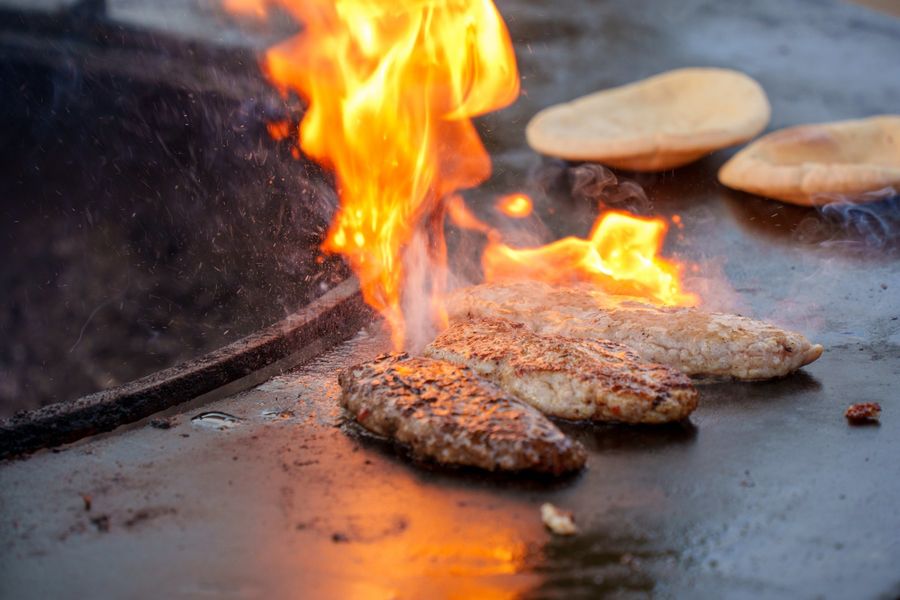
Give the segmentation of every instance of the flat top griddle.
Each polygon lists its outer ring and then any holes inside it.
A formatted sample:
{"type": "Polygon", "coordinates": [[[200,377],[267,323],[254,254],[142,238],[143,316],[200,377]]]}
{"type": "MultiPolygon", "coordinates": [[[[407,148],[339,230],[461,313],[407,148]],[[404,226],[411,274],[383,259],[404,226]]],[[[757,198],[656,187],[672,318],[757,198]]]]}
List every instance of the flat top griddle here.
{"type": "MultiPolygon", "coordinates": [[[[594,597],[603,592],[619,596],[764,597],[896,597],[900,592],[900,406],[900,280],[895,199],[862,210],[822,213],[727,191],[715,183],[715,171],[729,153],[719,153],[685,169],[640,178],[658,214],[681,214],[685,229],[671,231],[666,251],[705,266],[692,280],[712,305],[768,318],[803,331],[827,347],[822,359],[789,378],[765,383],[716,383],[701,386],[701,405],[688,423],[662,428],[562,425],[590,450],[589,468],[579,477],[556,481],[441,470],[411,463],[403,454],[346,426],[336,403],[336,370],[384,350],[388,342],[376,324],[328,354],[247,392],[170,411],[175,426],[164,430],[141,423],[62,448],[0,465],[0,597],[68,597],[100,591],[107,596],[342,597],[594,597]],[[543,530],[537,507],[546,500],[575,511],[581,535],[555,539],[543,530]],[[842,416],[846,405],[877,400],[885,408],[880,426],[849,427],[842,416]],[[235,423],[190,417],[216,410],[242,419],[235,423]]],[[[501,2],[514,36],[528,94],[514,107],[487,120],[498,175],[487,189],[507,189],[533,167],[544,167],[522,143],[523,120],[543,105],[676,66],[711,64],[741,68],[760,80],[773,100],[773,126],[894,111],[900,106],[900,22],[847,5],[815,2],[609,3],[572,2],[552,8],[541,2],[501,2]]],[[[563,197],[539,198],[538,210],[556,233],[590,227],[591,209],[563,197]]],[[[482,215],[491,213],[487,193],[470,197],[482,215]]]]}

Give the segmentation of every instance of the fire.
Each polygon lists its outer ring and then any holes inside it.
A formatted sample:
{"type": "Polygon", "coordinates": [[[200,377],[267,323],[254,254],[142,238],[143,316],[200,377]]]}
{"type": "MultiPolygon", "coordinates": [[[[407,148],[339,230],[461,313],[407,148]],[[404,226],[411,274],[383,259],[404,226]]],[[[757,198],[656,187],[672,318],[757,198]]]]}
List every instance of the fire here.
{"type": "Polygon", "coordinates": [[[524,218],[530,216],[533,210],[533,204],[531,199],[528,195],[521,193],[516,193],[501,197],[497,202],[496,207],[498,211],[507,216],[513,218],[524,218]]]}
{"type": "MultiPolygon", "coordinates": [[[[296,92],[309,103],[299,128],[299,146],[291,149],[296,159],[302,152],[334,172],[341,203],[322,248],[343,255],[358,276],[365,300],[385,317],[398,350],[408,341],[406,318],[441,322],[443,313],[441,302],[446,273],[446,248],[443,235],[445,213],[454,224],[486,234],[488,242],[482,260],[486,280],[531,279],[555,283],[587,281],[613,293],[639,296],[661,304],[696,305],[697,298],[680,287],[681,266],[659,256],[667,226],[662,219],[644,219],[615,211],[601,215],[588,239],[569,237],[538,248],[512,248],[503,242],[501,234],[471,214],[457,190],[477,186],[490,175],[491,163],[470,118],[509,105],[519,94],[519,80],[514,53],[506,27],[491,0],[406,0],[399,4],[388,0],[222,0],[232,12],[264,16],[269,7],[280,7],[304,26],[301,33],[267,51],[262,65],[271,82],[284,94],[296,92]],[[404,297],[424,294],[427,298],[424,318],[421,306],[410,308],[404,297]]],[[[534,207],[528,195],[517,193],[500,198],[495,208],[506,217],[521,219],[531,215],[534,207]]],[[[287,120],[267,124],[271,137],[284,140],[296,130],[287,120]]]]}
{"type": "MultiPolygon", "coordinates": [[[[410,246],[424,247],[433,261],[439,263],[443,257],[442,218],[435,219],[443,199],[456,190],[476,186],[490,175],[490,161],[470,118],[506,105],[518,97],[519,83],[514,54],[506,27],[491,0],[407,0],[401,4],[384,0],[272,0],[304,25],[303,33],[267,51],[264,66],[270,80],[284,92],[296,91],[310,103],[300,127],[300,144],[304,153],[335,172],[341,204],[323,247],[343,255],[359,277],[365,300],[383,314],[391,328],[395,347],[402,347],[406,333],[401,305],[410,246]],[[430,239],[414,244],[414,240],[431,221],[430,239]]],[[[428,272],[431,295],[439,295],[443,287],[441,263],[428,272]]]]}
{"type": "Polygon", "coordinates": [[[267,123],[267,130],[270,136],[277,141],[283,140],[290,136],[291,130],[291,123],[286,120],[278,120],[267,123]]]}
{"type": "Polygon", "coordinates": [[[489,242],[481,259],[486,281],[525,280],[538,280],[553,284],[571,283],[581,281],[590,282],[610,293],[640,297],[664,305],[696,305],[699,299],[681,288],[681,265],[659,256],[667,229],[666,221],[656,218],[648,219],[636,217],[624,212],[610,211],[601,215],[595,224],[589,238],[568,237],[538,248],[514,249],[493,236],[489,236],[489,242]]]}

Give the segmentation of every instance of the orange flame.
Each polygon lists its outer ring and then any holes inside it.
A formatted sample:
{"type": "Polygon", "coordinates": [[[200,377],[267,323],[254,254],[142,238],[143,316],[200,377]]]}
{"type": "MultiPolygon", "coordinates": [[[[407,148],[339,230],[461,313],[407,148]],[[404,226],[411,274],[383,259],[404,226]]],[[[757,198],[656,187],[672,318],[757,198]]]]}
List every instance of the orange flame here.
{"type": "MultiPolygon", "coordinates": [[[[273,0],[304,25],[303,33],[271,49],[265,57],[265,69],[272,82],[284,92],[295,90],[310,103],[300,129],[300,147],[309,156],[335,172],[341,203],[323,248],[343,255],[358,275],[366,301],[382,313],[391,327],[394,345],[401,348],[406,334],[401,305],[405,274],[404,255],[415,235],[437,210],[442,199],[455,190],[480,184],[490,174],[490,161],[471,122],[471,117],[505,106],[518,97],[519,83],[514,54],[505,25],[491,0],[409,0],[399,3],[382,0],[273,0]]],[[[439,269],[432,269],[432,292],[439,292],[442,285],[439,269]]],[[[443,250],[437,246],[431,259],[439,261],[443,250]]],[[[442,238],[431,243],[440,247],[442,238]]]]}
{"type": "Polygon", "coordinates": [[[502,197],[497,201],[496,208],[503,214],[512,218],[524,218],[530,216],[533,210],[533,204],[531,198],[527,195],[523,193],[514,193],[502,197]]]}
{"type": "Polygon", "coordinates": [[[291,130],[291,123],[286,120],[278,120],[267,123],[266,127],[269,134],[275,141],[280,141],[290,136],[291,130]]]}
{"type": "Polygon", "coordinates": [[[490,239],[481,260],[486,280],[490,282],[510,280],[538,280],[553,284],[559,284],[588,281],[611,293],[645,298],[656,303],[667,305],[697,305],[698,297],[681,289],[681,266],[659,256],[667,229],[665,221],[658,218],[640,218],[623,212],[611,211],[603,214],[598,218],[588,239],[568,237],[538,248],[513,249],[496,238],[490,239]]]}
{"type": "Polygon", "coordinates": [[[446,204],[447,214],[454,225],[463,229],[478,231],[487,235],[493,231],[490,227],[481,221],[469,210],[461,196],[457,195],[452,195],[447,200],[446,204]]]}

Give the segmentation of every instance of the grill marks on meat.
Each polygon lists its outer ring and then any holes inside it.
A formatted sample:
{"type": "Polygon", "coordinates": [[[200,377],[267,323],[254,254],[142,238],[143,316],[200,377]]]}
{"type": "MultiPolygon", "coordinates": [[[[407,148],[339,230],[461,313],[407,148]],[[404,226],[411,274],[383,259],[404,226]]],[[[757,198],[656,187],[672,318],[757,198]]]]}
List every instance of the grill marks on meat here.
{"type": "Polygon", "coordinates": [[[615,342],[536,334],[521,324],[499,319],[485,318],[455,323],[436,338],[425,350],[426,356],[468,366],[479,375],[495,382],[507,392],[551,416],[575,419],[637,423],[661,423],[685,419],[697,406],[697,393],[688,377],[677,370],[644,361],[628,348],[615,342]]]}
{"type": "Polygon", "coordinates": [[[707,312],[697,308],[657,307],[598,292],[589,286],[554,287],[540,282],[517,282],[502,284],[486,284],[458,290],[448,298],[447,307],[452,322],[482,317],[504,318],[524,325],[537,333],[560,335],[581,339],[610,340],[626,345],[644,359],[676,368],[689,375],[755,380],[784,376],[817,359],[823,351],[822,346],[812,344],[801,334],[784,330],[765,322],[734,315],[707,312]]]}
{"type": "Polygon", "coordinates": [[[358,423],[370,431],[409,446],[417,457],[432,459],[440,463],[480,467],[488,470],[527,471],[561,474],[583,468],[587,455],[581,445],[571,440],[537,410],[506,395],[494,385],[480,379],[468,368],[429,358],[414,358],[405,353],[391,353],[342,371],[338,377],[342,390],[341,405],[353,415],[358,423]]]}

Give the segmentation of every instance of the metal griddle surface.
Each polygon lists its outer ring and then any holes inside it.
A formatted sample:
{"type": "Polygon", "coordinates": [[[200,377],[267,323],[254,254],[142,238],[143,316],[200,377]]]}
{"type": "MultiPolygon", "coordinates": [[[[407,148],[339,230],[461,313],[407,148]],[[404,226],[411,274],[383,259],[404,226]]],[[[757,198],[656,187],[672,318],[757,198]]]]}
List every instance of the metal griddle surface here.
{"type": "MultiPolygon", "coordinates": [[[[506,597],[522,593],[540,597],[595,597],[600,593],[693,597],[895,597],[900,591],[900,411],[900,268],[895,238],[833,225],[816,212],[726,191],[715,183],[715,172],[728,153],[720,153],[689,168],[641,179],[659,213],[683,215],[685,230],[673,230],[666,251],[704,265],[695,278],[714,305],[768,318],[803,331],[827,347],[822,359],[788,379],[763,383],[703,385],[700,406],[688,424],[662,428],[564,426],[590,450],[589,468],[580,477],[561,481],[503,478],[463,471],[447,472],[412,464],[399,452],[340,427],[335,371],[383,350],[387,341],[376,329],[297,370],[243,394],[174,413],[175,427],[164,431],[143,424],[0,466],[0,597],[72,597],[100,592],[111,597],[506,597]],[[572,539],[552,538],[540,524],[538,506],[547,500],[574,511],[583,533],[572,539]],[[842,416],[847,404],[875,400],[885,407],[881,426],[849,427],[842,416]],[[199,428],[189,417],[213,409],[244,419],[226,432],[199,428]]],[[[886,112],[900,107],[899,22],[849,5],[807,2],[681,3],[572,3],[555,7],[521,1],[501,3],[516,39],[528,96],[492,120],[499,189],[526,172],[535,159],[520,139],[524,119],[541,106],[601,87],[677,66],[711,64],[742,68],[761,80],[773,101],[773,126],[886,112]]],[[[587,214],[582,206],[541,204],[551,225],[587,214]]],[[[873,214],[885,220],[892,212],[883,206],[873,214]]]]}

